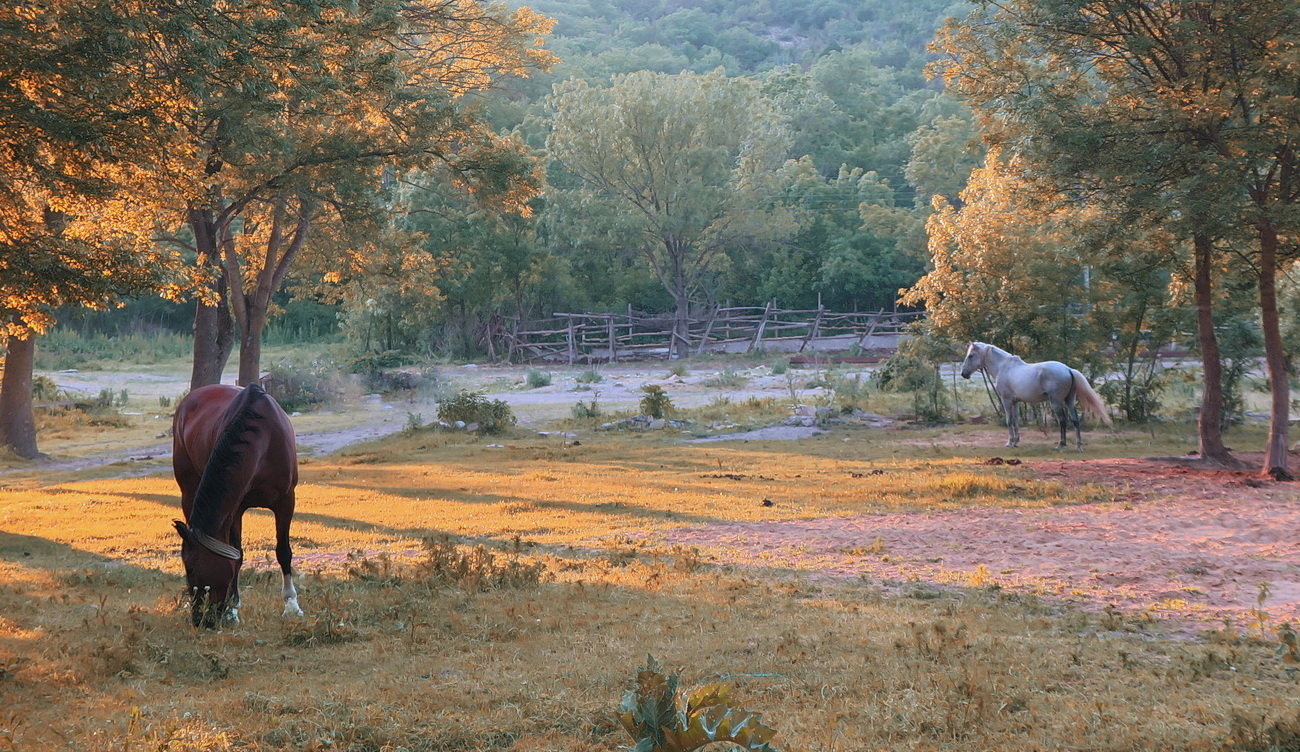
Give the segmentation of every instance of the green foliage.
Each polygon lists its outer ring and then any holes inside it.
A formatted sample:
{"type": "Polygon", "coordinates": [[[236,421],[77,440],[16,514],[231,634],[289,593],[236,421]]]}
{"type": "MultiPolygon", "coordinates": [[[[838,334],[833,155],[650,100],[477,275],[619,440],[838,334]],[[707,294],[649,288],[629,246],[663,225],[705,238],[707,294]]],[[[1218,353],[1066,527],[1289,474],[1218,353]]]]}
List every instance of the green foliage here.
{"type": "Polygon", "coordinates": [[[63,399],[67,396],[57,385],[55,381],[51,378],[42,374],[33,376],[32,385],[32,393],[33,399],[37,402],[55,402],[63,399]]]}
{"type": "Polygon", "coordinates": [[[644,394],[639,403],[640,410],[645,414],[656,419],[664,418],[668,413],[672,412],[675,408],[670,398],[660,385],[646,385],[641,388],[644,394]]]}
{"type": "Polygon", "coordinates": [[[595,392],[589,402],[579,400],[572,408],[572,416],[577,419],[587,419],[596,418],[602,415],[602,410],[598,404],[599,392],[595,392]]]}
{"type": "Polygon", "coordinates": [[[835,407],[840,411],[846,413],[859,409],[866,409],[869,392],[869,379],[865,378],[861,374],[839,375],[829,384],[829,388],[833,390],[832,401],[835,407]]]}
{"type": "Polygon", "coordinates": [[[554,113],[546,151],[557,164],[552,174],[555,222],[563,222],[588,243],[605,244],[612,238],[630,245],[672,298],[676,310],[684,315],[688,303],[711,284],[727,248],[759,240],[775,240],[788,236],[794,227],[771,205],[772,177],[787,157],[791,137],[774,104],[753,80],[728,77],[720,69],[705,75],[684,74],[669,76],[643,71],[617,77],[605,88],[576,79],[557,84],[549,101],[554,113]]]}
{"type": "Polygon", "coordinates": [[[669,375],[684,378],[689,375],[689,366],[683,361],[675,361],[670,364],[669,369],[669,375]]]}
{"type": "Polygon", "coordinates": [[[337,402],[342,399],[347,389],[347,382],[341,371],[332,360],[322,358],[303,363],[288,359],[271,364],[266,370],[267,377],[262,382],[268,394],[277,400],[286,411],[294,411],[337,402]]]}
{"type": "Polygon", "coordinates": [[[790,363],[788,358],[779,358],[771,362],[770,367],[772,374],[777,375],[783,375],[789,370],[790,363]]]}
{"type": "Polygon", "coordinates": [[[193,340],[191,335],[162,331],[109,334],[90,332],[83,333],[72,327],[57,327],[38,340],[35,368],[52,371],[92,367],[98,363],[119,363],[154,364],[189,356],[193,349],[193,340]]]}
{"type": "Polygon", "coordinates": [[[1158,371],[1146,371],[1144,377],[1139,379],[1119,379],[1103,382],[1096,389],[1106,403],[1117,408],[1123,413],[1126,420],[1137,423],[1146,423],[1158,418],[1162,404],[1162,396],[1168,385],[1168,380],[1158,371]]]}
{"type": "Polygon", "coordinates": [[[770,743],[777,730],[762,723],[761,714],[734,707],[731,686],[720,683],[704,685],[693,690],[679,689],[680,677],[677,673],[663,674],[656,660],[650,655],[645,666],[639,668],[635,687],[626,692],[616,720],[636,743],[620,748],[634,752],[692,752],[714,744],[724,743],[755,752],[778,752],[770,743]]]}
{"type": "Polygon", "coordinates": [[[409,362],[408,357],[399,350],[386,350],[379,352],[367,352],[359,354],[353,357],[349,364],[351,372],[362,374],[373,374],[385,369],[397,368],[409,362]]]}
{"type": "Polygon", "coordinates": [[[457,394],[440,401],[438,408],[438,419],[446,423],[463,422],[468,425],[477,423],[479,432],[490,434],[501,433],[516,425],[516,417],[508,404],[502,400],[488,399],[482,394],[462,390],[457,394]]]}
{"type": "Polygon", "coordinates": [[[603,375],[598,371],[594,369],[589,369],[579,374],[575,377],[575,381],[580,384],[590,384],[601,383],[603,380],[603,375]]]}
{"type": "Polygon", "coordinates": [[[1262,337],[1259,330],[1253,323],[1237,318],[1225,323],[1219,339],[1222,363],[1222,382],[1223,422],[1225,426],[1239,425],[1244,419],[1246,410],[1244,383],[1248,373],[1258,365],[1262,354],[1262,337]]]}
{"type": "Polygon", "coordinates": [[[951,409],[948,395],[936,363],[924,354],[915,352],[904,345],[896,353],[883,363],[875,375],[877,386],[884,391],[912,394],[913,408],[917,420],[925,422],[942,422],[949,419],[951,409]]]}
{"type": "Polygon", "coordinates": [[[552,381],[552,374],[548,372],[544,372],[539,369],[533,368],[528,371],[526,378],[526,383],[529,389],[533,389],[551,385],[552,381]]]}

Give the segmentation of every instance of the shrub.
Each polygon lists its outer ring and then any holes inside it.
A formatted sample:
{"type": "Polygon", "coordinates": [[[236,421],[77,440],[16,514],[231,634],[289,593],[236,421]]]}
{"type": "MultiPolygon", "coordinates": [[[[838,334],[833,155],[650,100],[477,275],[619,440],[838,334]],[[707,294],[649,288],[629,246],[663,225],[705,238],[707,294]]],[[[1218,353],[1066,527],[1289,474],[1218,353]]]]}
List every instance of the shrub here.
{"type": "Polygon", "coordinates": [[[671,363],[669,370],[669,375],[683,378],[690,374],[686,363],[681,361],[671,363]]]}
{"type": "Polygon", "coordinates": [[[596,369],[589,369],[579,374],[575,379],[576,382],[582,384],[591,384],[603,382],[603,376],[596,369]]]}
{"type": "Polygon", "coordinates": [[[937,366],[929,360],[901,350],[884,362],[875,376],[878,387],[884,391],[912,394],[915,419],[926,422],[941,422],[948,419],[949,401],[937,366]]]}
{"type": "Polygon", "coordinates": [[[67,395],[59,388],[53,379],[44,375],[38,374],[33,376],[32,385],[32,394],[34,401],[39,403],[44,402],[56,402],[66,399],[67,395]]]}
{"type": "Polygon", "coordinates": [[[527,375],[526,381],[528,388],[537,388],[551,385],[552,381],[552,374],[537,369],[530,369],[527,375]]]}
{"type": "Polygon", "coordinates": [[[383,393],[404,392],[425,392],[438,393],[447,387],[447,381],[433,368],[400,368],[398,369],[371,371],[364,375],[366,388],[370,391],[383,393]]]}
{"type": "Polygon", "coordinates": [[[594,392],[592,398],[589,403],[580,400],[572,407],[572,414],[574,418],[581,419],[587,419],[599,417],[602,413],[601,409],[598,403],[599,392],[594,392]]]}
{"type": "Polygon", "coordinates": [[[389,350],[380,352],[366,352],[353,357],[349,365],[352,373],[368,374],[387,369],[397,368],[408,363],[405,357],[399,350],[389,350]]]}
{"type": "Polygon", "coordinates": [[[466,424],[478,424],[478,431],[485,433],[501,433],[516,425],[516,418],[508,404],[501,400],[492,400],[479,393],[461,391],[456,395],[443,400],[438,407],[438,419],[446,423],[453,423],[460,421],[466,424]]]}
{"type": "Polygon", "coordinates": [[[333,362],[322,360],[317,360],[306,365],[288,361],[282,361],[267,368],[267,375],[263,380],[263,385],[268,394],[277,400],[285,410],[290,412],[324,403],[336,402],[342,399],[345,392],[346,379],[333,362]]]}
{"type": "Polygon", "coordinates": [[[641,388],[645,395],[641,399],[639,405],[641,411],[652,418],[658,419],[664,418],[667,413],[672,412],[675,408],[670,399],[661,386],[655,385],[646,385],[641,388]]]}
{"type": "Polygon", "coordinates": [[[783,375],[788,371],[790,363],[788,358],[780,358],[773,361],[770,366],[772,374],[777,375],[783,375]]]}

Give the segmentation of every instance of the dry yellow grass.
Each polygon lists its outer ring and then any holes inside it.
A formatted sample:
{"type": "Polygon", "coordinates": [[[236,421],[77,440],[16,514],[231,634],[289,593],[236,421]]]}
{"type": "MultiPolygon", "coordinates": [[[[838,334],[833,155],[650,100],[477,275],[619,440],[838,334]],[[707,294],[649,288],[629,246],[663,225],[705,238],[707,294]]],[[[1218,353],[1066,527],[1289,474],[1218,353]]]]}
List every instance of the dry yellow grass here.
{"type": "Polygon", "coordinates": [[[961,458],[910,459],[862,440],[682,446],[654,438],[600,437],[577,445],[524,436],[476,441],[428,432],[305,463],[294,533],[305,619],[281,620],[269,514],[253,512],[246,523],[245,623],[218,633],[191,630],[177,604],[183,581],[170,520],[179,516],[178,495],[170,476],[71,481],[52,478],[0,493],[0,749],[37,750],[607,750],[628,742],[609,720],[638,665],[651,653],[692,683],[728,677],[746,707],[763,712],[785,750],[936,749],[1249,749],[1273,722],[1295,718],[1296,683],[1269,645],[1227,636],[1215,644],[1167,640],[1111,614],[1089,615],[980,586],[949,592],[919,585],[906,596],[886,597],[870,582],[834,584],[706,567],[692,550],[655,546],[654,531],[711,521],[775,520],[968,505],[1079,503],[1101,494],[1033,480],[1016,468],[983,467],[961,458]],[[441,575],[422,540],[447,534],[491,552],[466,579],[441,575]],[[525,567],[487,587],[509,562],[541,567],[536,584],[525,567]]]}

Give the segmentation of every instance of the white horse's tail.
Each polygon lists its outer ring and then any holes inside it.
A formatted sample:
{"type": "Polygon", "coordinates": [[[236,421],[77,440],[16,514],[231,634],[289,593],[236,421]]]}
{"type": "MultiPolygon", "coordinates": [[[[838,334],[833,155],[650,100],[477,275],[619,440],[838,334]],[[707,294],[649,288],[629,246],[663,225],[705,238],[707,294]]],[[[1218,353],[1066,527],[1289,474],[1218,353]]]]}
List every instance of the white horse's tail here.
{"type": "Polygon", "coordinates": [[[1078,397],[1083,406],[1095,413],[1109,426],[1113,426],[1113,422],[1105,405],[1099,394],[1092,388],[1087,379],[1081,372],[1075,369],[1071,369],[1075,377],[1078,397]]]}

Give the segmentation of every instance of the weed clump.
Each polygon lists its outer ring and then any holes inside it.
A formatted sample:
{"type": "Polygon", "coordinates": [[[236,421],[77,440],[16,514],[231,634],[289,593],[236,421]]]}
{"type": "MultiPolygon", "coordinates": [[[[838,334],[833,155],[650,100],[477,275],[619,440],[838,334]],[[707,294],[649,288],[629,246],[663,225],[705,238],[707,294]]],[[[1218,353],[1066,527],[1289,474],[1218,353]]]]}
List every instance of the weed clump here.
{"type": "Polygon", "coordinates": [[[589,419],[596,418],[602,415],[602,410],[598,402],[599,392],[595,391],[593,394],[592,399],[588,402],[579,399],[572,409],[572,416],[576,419],[589,419]]]}
{"type": "Polygon", "coordinates": [[[423,539],[422,545],[425,556],[415,567],[415,578],[433,586],[456,586],[468,592],[481,592],[498,589],[535,587],[540,584],[545,568],[541,563],[524,563],[512,558],[502,563],[497,562],[497,556],[480,545],[466,553],[447,537],[423,539]]]}
{"type": "Polygon", "coordinates": [[[660,385],[648,385],[641,387],[644,394],[639,403],[639,407],[643,413],[655,419],[664,418],[667,413],[672,412],[675,408],[670,398],[660,385]]]}
{"type": "Polygon", "coordinates": [[[651,655],[646,664],[638,670],[635,687],[626,693],[617,718],[620,725],[635,740],[635,745],[624,749],[649,752],[690,752],[721,743],[756,752],[779,752],[770,743],[777,730],[762,723],[761,715],[732,705],[732,688],[721,683],[705,685],[693,690],[679,689],[680,676],[674,673],[664,674],[651,655]]]}
{"type": "Polygon", "coordinates": [[[501,400],[488,399],[481,393],[462,391],[456,395],[443,400],[438,407],[438,419],[445,423],[453,424],[459,421],[467,425],[476,423],[480,432],[492,434],[501,433],[513,427],[517,421],[516,417],[508,404],[501,400]]]}

